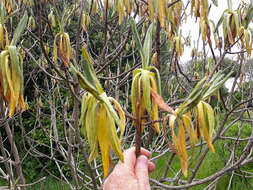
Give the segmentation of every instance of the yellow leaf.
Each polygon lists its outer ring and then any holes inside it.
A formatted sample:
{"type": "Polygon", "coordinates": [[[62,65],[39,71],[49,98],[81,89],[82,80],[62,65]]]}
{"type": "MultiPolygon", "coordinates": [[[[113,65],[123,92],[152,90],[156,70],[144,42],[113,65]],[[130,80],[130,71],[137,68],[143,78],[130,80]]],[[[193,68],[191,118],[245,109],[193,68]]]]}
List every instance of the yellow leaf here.
{"type": "Polygon", "coordinates": [[[139,96],[138,91],[139,93],[139,81],[141,74],[142,73],[137,73],[137,74],[133,76],[133,79],[131,87],[131,95],[132,109],[133,115],[136,116],[137,108],[137,101],[139,96]]]}
{"type": "Polygon", "coordinates": [[[97,157],[98,152],[97,147],[97,127],[96,120],[97,122],[96,114],[97,102],[96,100],[92,95],[89,99],[88,104],[85,127],[88,141],[90,146],[91,152],[90,156],[89,157],[89,162],[93,160],[93,159],[97,157]]]}
{"type": "Polygon", "coordinates": [[[27,107],[25,104],[24,99],[24,98],[23,94],[20,94],[19,99],[19,104],[23,112],[24,111],[28,108],[27,107]]]}
{"type": "Polygon", "coordinates": [[[119,140],[117,134],[116,128],[114,120],[111,115],[109,110],[108,110],[106,106],[107,119],[106,120],[107,132],[110,140],[110,144],[113,151],[119,158],[123,163],[124,161],[123,154],[121,149],[119,140]]]}
{"type": "Polygon", "coordinates": [[[209,119],[205,117],[204,110],[203,101],[200,101],[198,105],[197,106],[198,119],[199,121],[200,132],[203,138],[204,138],[208,145],[210,150],[213,152],[215,152],[209,135],[208,127],[208,123],[206,121],[209,119]]]}
{"type": "Polygon", "coordinates": [[[104,171],[104,176],[105,178],[108,174],[109,168],[109,148],[110,143],[107,130],[107,126],[105,124],[107,123],[106,118],[106,110],[104,106],[105,105],[101,105],[100,112],[99,110],[98,117],[98,138],[99,146],[101,151],[103,167],[104,171]]]}
{"type": "Polygon", "coordinates": [[[70,39],[68,33],[64,33],[63,36],[64,34],[64,38],[66,45],[66,51],[67,49],[66,55],[68,59],[68,61],[71,57],[72,56],[71,49],[70,39]]]}
{"type": "Polygon", "coordinates": [[[165,4],[164,0],[159,0],[158,3],[158,17],[162,28],[163,27],[164,29],[165,25],[165,21],[166,11],[165,4]]]}
{"type": "Polygon", "coordinates": [[[119,26],[121,24],[124,16],[123,4],[122,0],[118,0],[117,9],[118,9],[119,19],[119,26]]]}
{"type": "Polygon", "coordinates": [[[14,95],[13,93],[14,101],[13,99],[15,107],[17,107],[19,97],[20,91],[20,83],[21,85],[20,81],[21,82],[17,72],[15,68],[13,62],[11,65],[11,75],[13,83],[13,89],[14,95]]]}
{"type": "Polygon", "coordinates": [[[131,12],[131,5],[130,0],[125,0],[124,3],[125,1],[125,6],[128,14],[132,13],[131,12]]]}
{"type": "Polygon", "coordinates": [[[182,172],[186,178],[187,176],[188,165],[187,160],[187,154],[186,147],[185,136],[184,129],[182,121],[178,119],[177,121],[178,121],[179,126],[178,137],[178,141],[179,155],[182,171],[182,172]]]}
{"type": "Polygon", "coordinates": [[[114,98],[110,97],[108,99],[112,101],[116,107],[117,110],[120,117],[121,123],[120,127],[119,125],[121,131],[120,140],[120,141],[122,140],[125,129],[126,121],[124,112],[120,105],[114,98]]]}
{"type": "Polygon", "coordinates": [[[149,14],[150,21],[153,22],[154,18],[154,4],[153,0],[148,0],[148,4],[149,14]]]}
{"type": "Polygon", "coordinates": [[[207,103],[206,102],[202,102],[204,107],[203,106],[206,120],[207,123],[208,121],[208,130],[210,138],[212,138],[212,137],[214,130],[215,123],[214,112],[213,108],[207,103]]]}
{"type": "Polygon", "coordinates": [[[0,22],[0,50],[4,49],[4,29],[2,24],[0,22]]]}

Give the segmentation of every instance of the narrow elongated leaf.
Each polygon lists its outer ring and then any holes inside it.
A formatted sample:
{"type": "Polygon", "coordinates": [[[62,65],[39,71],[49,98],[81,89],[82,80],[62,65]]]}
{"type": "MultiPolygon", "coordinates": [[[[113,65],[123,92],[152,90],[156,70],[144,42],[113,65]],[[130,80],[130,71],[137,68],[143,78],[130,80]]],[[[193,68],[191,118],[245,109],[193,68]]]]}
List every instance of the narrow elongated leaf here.
{"type": "Polygon", "coordinates": [[[107,120],[106,110],[104,106],[105,105],[101,105],[101,107],[98,116],[98,138],[99,146],[101,151],[103,167],[104,171],[104,178],[107,177],[109,169],[109,153],[110,141],[107,130],[107,124],[106,126],[107,120]]]}
{"type": "Polygon", "coordinates": [[[82,49],[82,54],[86,61],[87,61],[87,65],[86,63],[83,64],[84,68],[85,75],[89,82],[98,89],[98,91],[100,94],[104,92],[101,85],[100,86],[99,80],[98,80],[94,69],[92,65],[91,59],[86,48],[86,46],[83,46],[82,49]]]}
{"type": "Polygon", "coordinates": [[[0,22],[0,49],[4,49],[4,29],[2,24],[0,22]]]}
{"type": "Polygon", "coordinates": [[[155,102],[158,106],[158,107],[164,111],[166,111],[170,113],[175,114],[175,111],[169,106],[165,103],[162,97],[151,88],[151,95],[155,102]]]}
{"type": "Polygon", "coordinates": [[[188,169],[187,157],[186,146],[185,136],[183,124],[181,120],[178,120],[179,127],[178,136],[178,143],[179,153],[179,157],[181,165],[182,173],[183,173],[185,177],[187,177],[188,169]]]}
{"type": "Polygon", "coordinates": [[[163,96],[162,95],[161,90],[161,83],[160,74],[157,68],[153,66],[151,66],[147,69],[149,70],[153,70],[155,74],[155,78],[153,75],[153,73],[151,73],[152,77],[150,78],[153,78],[157,87],[158,91],[157,91],[159,95],[163,96]]]}
{"type": "Polygon", "coordinates": [[[66,48],[67,50],[66,55],[68,59],[70,59],[72,55],[71,51],[71,47],[70,40],[68,33],[64,33],[64,35],[63,33],[64,39],[66,43],[66,48]]]}
{"type": "Polygon", "coordinates": [[[149,14],[150,21],[153,22],[154,18],[154,13],[155,9],[154,8],[154,4],[153,0],[148,0],[148,4],[149,14]]]}
{"type": "Polygon", "coordinates": [[[229,44],[233,44],[234,41],[232,35],[232,30],[230,25],[230,21],[231,21],[233,15],[231,14],[230,13],[227,17],[226,24],[227,33],[229,42],[231,43],[229,44]]]}
{"type": "Polygon", "coordinates": [[[107,115],[107,130],[110,141],[110,143],[111,147],[114,152],[119,158],[123,163],[124,161],[123,154],[121,149],[119,140],[117,135],[116,128],[113,117],[112,118],[111,113],[108,109],[107,106],[105,106],[107,115]]]}
{"type": "Polygon", "coordinates": [[[150,90],[150,84],[149,71],[143,70],[142,69],[141,75],[142,85],[143,91],[142,91],[144,99],[144,104],[147,111],[150,117],[152,117],[151,108],[150,90]]]}
{"type": "Polygon", "coordinates": [[[120,140],[121,142],[121,140],[123,137],[123,136],[125,129],[126,121],[124,112],[120,105],[114,98],[110,97],[108,99],[113,102],[113,103],[116,107],[117,110],[120,117],[121,123],[120,127],[119,125],[121,131],[120,140]]]}
{"type": "Polygon", "coordinates": [[[16,29],[13,36],[11,43],[11,45],[15,46],[17,43],[27,24],[28,18],[27,12],[25,10],[25,12],[16,29]]]}
{"type": "Polygon", "coordinates": [[[210,138],[211,140],[212,138],[212,137],[214,130],[215,123],[214,112],[212,108],[208,103],[204,102],[202,102],[203,104],[203,108],[205,116],[206,122],[207,124],[208,122],[208,130],[210,138]]]}
{"type": "Polygon", "coordinates": [[[87,97],[87,93],[86,93],[82,96],[81,107],[81,113],[79,121],[79,125],[81,125],[85,122],[84,119],[85,114],[87,110],[87,102],[86,104],[87,97]]]}
{"type": "Polygon", "coordinates": [[[106,108],[108,115],[110,112],[110,115],[116,123],[118,126],[119,128],[122,124],[121,121],[118,116],[116,112],[113,108],[113,107],[110,102],[106,94],[107,93],[102,93],[100,96],[100,97],[102,100],[106,108]]]}
{"type": "Polygon", "coordinates": [[[228,9],[231,10],[232,10],[232,0],[227,0],[228,9]]]}
{"type": "Polygon", "coordinates": [[[89,161],[91,161],[95,158],[97,157],[98,153],[98,148],[97,141],[98,143],[97,134],[97,106],[98,104],[95,98],[93,97],[91,97],[91,99],[89,102],[86,119],[86,127],[87,135],[89,143],[91,149],[91,153],[89,157],[89,161]]]}
{"type": "Polygon", "coordinates": [[[21,78],[22,73],[21,72],[19,59],[18,52],[16,48],[16,46],[8,46],[9,54],[10,54],[11,62],[14,66],[17,73],[20,78],[21,78]]]}
{"type": "Polygon", "coordinates": [[[153,24],[151,23],[147,31],[145,39],[143,48],[144,58],[143,69],[146,69],[148,67],[149,63],[150,55],[152,48],[152,36],[153,24]]]}
{"type": "Polygon", "coordinates": [[[253,16],[253,6],[251,5],[248,10],[247,14],[244,20],[244,26],[247,30],[248,26],[252,20],[253,16]]]}
{"type": "Polygon", "coordinates": [[[142,62],[143,63],[144,63],[145,57],[142,46],[138,32],[136,27],[135,20],[133,19],[131,19],[130,22],[134,38],[137,45],[137,47],[141,56],[142,62]]]}
{"type": "Polygon", "coordinates": [[[203,138],[204,136],[205,141],[206,141],[209,148],[213,153],[215,152],[211,141],[211,137],[210,139],[208,128],[209,128],[209,123],[207,122],[208,118],[207,119],[204,111],[204,105],[202,101],[197,105],[198,113],[198,117],[200,124],[200,131],[203,138]]]}
{"type": "Polygon", "coordinates": [[[123,0],[118,0],[117,9],[118,9],[119,17],[119,26],[121,24],[124,16],[124,9],[123,4],[123,0]]]}
{"type": "Polygon", "coordinates": [[[133,76],[133,79],[131,89],[131,95],[132,109],[133,115],[136,116],[137,103],[138,97],[139,96],[138,93],[140,87],[139,86],[139,81],[141,74],[140,72],[138,73],[137,74],[133,76]]]}
{"type": "Polygon", "coordinates": [[[5,50],[1,52],[0,57],[0,64],[2,72],[3,82],[4,96],[6,96],[8,85],[7,77],[6,76],[5,61],[5,57],[6,57],[8,53],[9,52],[5,50]]]}

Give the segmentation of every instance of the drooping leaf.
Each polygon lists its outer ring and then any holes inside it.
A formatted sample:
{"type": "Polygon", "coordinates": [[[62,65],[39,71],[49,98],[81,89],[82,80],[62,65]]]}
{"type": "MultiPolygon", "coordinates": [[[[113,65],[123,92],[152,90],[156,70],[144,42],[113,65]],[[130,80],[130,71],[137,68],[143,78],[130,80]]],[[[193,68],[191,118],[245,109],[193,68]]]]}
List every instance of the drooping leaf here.
{"type": "Polygon", "coordinates": [[[123,137],[123,136],[125,129],[126,121],[124,112],[120,105],[114,98],[111,97],[107,98],[114,103],[113,104],[117,107],[116,108],[120,117],[121,123],[120,127],[119,125],[121,131],[120,138],[120,142],[121,140],[123,137]]]}
{"type": "Polygon", "coordinates": [[[121,149],[119,140],[117,135],[116,128],[113,117],[112,118],[111,113],[105,105],[107,116],[107,121],[106,126],[107,124],[107,130],[110,141],[110,144],[113,151],[119,158],[123,163],[124,161],[123,154],[121,149]]]}
{"type": "Polygon", "coordinates": [[[162,97],[151,88],[151,95],[155,102],[158,106],[159,108],[170,113],[175,114],[175,111],[169,106],[165,103],[162,97]]]}
{"type": "Polygon", "coordinates": [[[135,20],[133,19],[131,19],[130,22],[134,38],[137,45],[138,50],[141,56],[142,62],[143,64],[145,59],[144,57],[145,57],[142,46],[138,32],[136,27],[135,20]]]}
{"type": "Polygon", "coordinates": [[[11,45],[15,46],[17,43],[27,24],[28,18],[27,12],[25,10],[25,12],[16,29],[13,36],[11,43],[11,45]]]}
{"type": "Polygon", "coordinates": [[[143,67],[141,68],[146,69],[148,67],[149,63],[150,55],[152,48],[152,36],[153,24],[151,23],[147,31],[144,43],[143,50],[144,56],[144,60],[143,67]]]}
{"type": "Polygon", "coordinates": [[[141,72],[142,87],[143,91],[142,91],[144,99],[144,104],[147,111],[150,117],[152,117],[151,108],[150,90],[150,84],[149,71],[143,70],[141,72]]]}
{"type": "Polygon", "coordinates": [[[106,110],[105,108],[103,104],[102,104],[100,108],[100,110],[98,116],[98,138],[99,146],[101,151],[103,167],[104,171],[104,178],[107,177],[109,169],[109,152],[110,142],[107,130],[107,124],[106,126],[107,120],[106,110]]]}
{"type": "Polygon", "coordinates": [[[187,157],[186,146],[185,136],[183,124],[181,120],[178,120],[179,127],[178,134],[178,147],[179,157],[181,165],[182,172],[185,177],[187,177],[188,169],[187,157]]]}

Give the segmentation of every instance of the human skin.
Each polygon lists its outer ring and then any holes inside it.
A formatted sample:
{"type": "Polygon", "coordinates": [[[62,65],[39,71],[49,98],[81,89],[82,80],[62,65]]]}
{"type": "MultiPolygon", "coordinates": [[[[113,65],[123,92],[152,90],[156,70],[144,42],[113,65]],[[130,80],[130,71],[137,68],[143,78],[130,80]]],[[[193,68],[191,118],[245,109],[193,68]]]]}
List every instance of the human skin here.
{"type": "Polygon", "coordinates": [[[149,177],[149,173],[155,170],[155,166],[152,162],[148,161],[151,155],[149,151],[143,148],[141,148],[141,154],[137,159],[135,152],[135,147],[128,149],[123,153],[124,158],[124,162],[123,164],[120,160],[119,162],[115,167],[111,174],[109,175],[105,181],[103,186],[103,190],[150,190],[149,177]]]}

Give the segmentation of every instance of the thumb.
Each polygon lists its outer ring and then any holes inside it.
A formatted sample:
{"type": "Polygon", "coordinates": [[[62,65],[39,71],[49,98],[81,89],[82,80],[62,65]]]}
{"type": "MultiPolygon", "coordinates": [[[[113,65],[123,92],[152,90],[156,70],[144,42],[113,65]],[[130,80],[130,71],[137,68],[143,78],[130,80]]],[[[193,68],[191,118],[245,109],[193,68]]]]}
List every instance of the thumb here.
{"type": "Polygon", "coordinates": [[[144,190],[149,190],[150,188],[149,182],[148,167],[148,160],[146,156],[142,155],[138,157],[136,162],[135,171],[136,176],[138,180],[139,188],[139,189],[144,190]]]}

